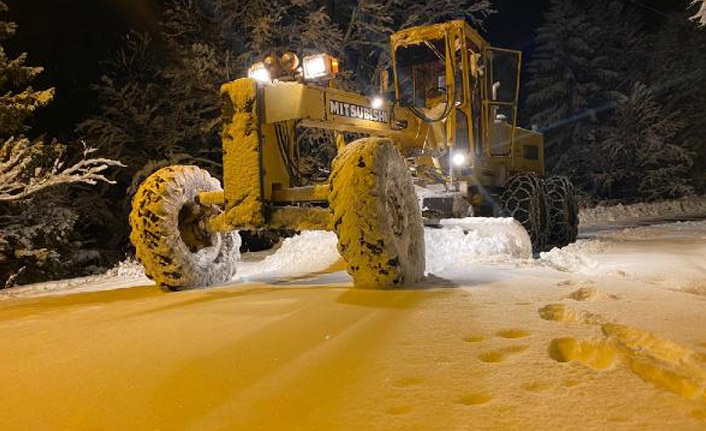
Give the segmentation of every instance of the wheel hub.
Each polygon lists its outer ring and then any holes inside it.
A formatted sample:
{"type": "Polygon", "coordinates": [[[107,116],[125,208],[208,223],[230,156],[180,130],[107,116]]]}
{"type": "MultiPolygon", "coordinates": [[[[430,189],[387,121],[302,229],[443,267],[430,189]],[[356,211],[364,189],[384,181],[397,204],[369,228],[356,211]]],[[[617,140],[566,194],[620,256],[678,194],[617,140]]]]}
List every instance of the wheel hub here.
{"type": "Polygon", "coordinates": [[[213,212],[210,208],[194,203],[190,203],[183,206],[179,213],[178,227],[182,241],[186,244],[190,251],[194,253],[202,249],[213,245],[213,235],[206,229],[206,222],[213,212]]]}

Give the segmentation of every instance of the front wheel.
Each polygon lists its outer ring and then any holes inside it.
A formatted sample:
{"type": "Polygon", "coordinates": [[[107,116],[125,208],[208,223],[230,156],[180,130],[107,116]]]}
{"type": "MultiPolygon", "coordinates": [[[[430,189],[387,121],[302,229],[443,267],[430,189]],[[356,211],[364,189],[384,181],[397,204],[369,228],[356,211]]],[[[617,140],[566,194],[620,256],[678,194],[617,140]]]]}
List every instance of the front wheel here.
{"type": "Polygon", "coordinates": [[[201,205],[195,201],[199,192],[220,190],[220,183],[205,171],[195,166],[174,166],[161,169],[150,176],[141,184],[133,200],[133,206],[130,216],[131,232],[130,239],[136,250],[137,260],[144,266],[146,275],[159,285],[170,290],[179,290],[228,282],[234,277],[239,256],[240,238],[237,232],[219,233],[208,233],[204,227],[206,220],[219,212],[218,207],[201,205]]]}
{"type": "Polygon", "coordinates": [[[390,140],[378,138],[363,138],[345,146],[333,162],[330,189],[329,203],[333,213],[333,228],[338,237],[338,248],[356,287],[369,288],[383,288],[418,282],[424,276],[425,264],[424,234],[421,213],[408,169],[397,149],[390,140]]]}

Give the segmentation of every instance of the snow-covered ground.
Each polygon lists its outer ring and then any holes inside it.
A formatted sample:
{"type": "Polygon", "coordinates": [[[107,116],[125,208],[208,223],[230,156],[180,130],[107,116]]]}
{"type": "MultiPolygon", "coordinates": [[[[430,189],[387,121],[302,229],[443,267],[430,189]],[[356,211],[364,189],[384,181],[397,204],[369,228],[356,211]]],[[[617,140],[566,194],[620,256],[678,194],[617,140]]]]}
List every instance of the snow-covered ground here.
{"type": "Polygon", "coordinates": [[[275,253],[243,256],[237,280],[227,286],[168,294],[152,286],[135,263],[126,263],[102,276],[10,289],[0,301],[0,379],[10,395],[0,405],[0,430],[51,429],[415,430],[533,430],[556,429],[595,430],[704,430],[706,421],[706,220],[635,225],[592,224],[575,244],[531,257],[528,235],[512,220],[464,219],[426,232],[427,278],[421,285],[402,290],[370,291],[350,289],[350,281],[337,254],[334,234],[310,231],[285,241],[275,253]]]}
{"type": "MultiPolygon", "coordinates": [[[[527,267],[533,263],[540,266],[546,265],[558,270],[588,274],[592,272],[600,273],[608,268],[599,264],[591,255],[602,255],[608,245],[600,238],[583,240],[562,250],[555,250],[542,254],[541,259],[533,262],[522,261],[531,257],[531,248],[527,234],[518,224],[508,219],[467,218],[443,221],[445,229],[427,229],[425,235],[427,251],[427,275],[441,272],[449,265],[460,262],[464,264],[482,262],[499,265],[510,263],[527,267]]],[[[243,260],[234,281],[272,280],[282,275],[290,277],[325,271],[331,267],[342,269],[338,258],[335,235],[329,232],[305,232],[298,236],[284,241],[280,248],[273,255],[258,253],[243,260]]],[[[706,217],[706,197],[691,197],[677,200],[629,205],[600,206],[581,210],[581,228],[591,236],[596,231],[605,230],[609,234],[619,227],[661,220],[706,217]]],[[[132,260],[128,260],[101,275],[41,283],[4,290],[0,290],[0,299],[84,292],[125,288],[151,284],[138,263],[132,260]]],[[[348,278],[342,273],[337,277],[327,277],[327,281],[347,282],[348,278]]]]}

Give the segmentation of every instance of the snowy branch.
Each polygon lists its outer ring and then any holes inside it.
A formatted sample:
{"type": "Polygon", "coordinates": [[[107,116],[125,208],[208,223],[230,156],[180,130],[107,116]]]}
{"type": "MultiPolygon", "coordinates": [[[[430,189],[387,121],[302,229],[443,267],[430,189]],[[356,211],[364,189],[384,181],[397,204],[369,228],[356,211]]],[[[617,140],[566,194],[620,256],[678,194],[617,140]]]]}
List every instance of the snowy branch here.
{"type": "Polygon", "coordinates": [[[701,1],[701,5],[700,9],[691,19],[695,21],[702,27],[706,27],[706,0],[693,0],[691,4],[692,6],[697,5],[701,1]]]}
{"type": "Polygon", "coordinates": [[[38,163],[39,159],[46,154],[43,142],[32,142],[25,138],[17,138],[11,137],[0,148],[0,201],[18,201],[38,192],[57,185],[79,183],[94,185],[100,182],[114,184],[102,173],[110,167],[124,167],[119,161],[105,158],[87,158],[95,149],[84,146],[83,159],[68,167],[64,167],[64,163],[59,156],[48,166],[38,163]]]}

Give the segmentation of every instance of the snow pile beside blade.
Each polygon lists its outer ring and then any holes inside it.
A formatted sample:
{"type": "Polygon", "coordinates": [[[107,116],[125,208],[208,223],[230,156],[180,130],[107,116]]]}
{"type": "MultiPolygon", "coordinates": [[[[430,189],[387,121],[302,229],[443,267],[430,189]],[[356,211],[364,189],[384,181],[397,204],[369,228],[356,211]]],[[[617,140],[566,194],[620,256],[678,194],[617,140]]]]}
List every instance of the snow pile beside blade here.
{"type": "Polygon", "coordinates": [[[441,220],[442,229],[425,229],[425,239],[427,254],[427,272],[435,273],[455,264],[462,264],[490,257],[505,256],[518,259],[526,259],[531,258],[531,243],[528,233],[517,221],[511,218],[467,218],[463,219],[441,220]]]}
{"type": "MultiPolygon", "coordinates": [[[[463,219],[442,220],[442,229],[425,229],[426,257],[426,272],[438,272],[451,265],[462,264],[487,258],[506,257],[521,259],[531,258],[531,244],[529,236],[522,226],[513,219],[467,218],[463,219]]],[[[306,231],[298,235],[284,240],[282,246],[273,254],[260,261],[254,262],[241,262],[238,274],[241,280],[245,280],[260,276],[284,275],[293,276],[324,270],[339,261],[336,236],[333,232],[306,231]]]]}
{"type": "Polygon", "coordinates": [[[336,263],[340,259],[337,248],[337,237],[333,232],[317,231],[303,231],[300,235],[285,239],[279,249],[273,254],[260,261],[252,262],[240,262],[237,277],[241,280],[247,280],[255,276],[266,275],[278,275],[295,276],[323,270],[336,263]]]}

